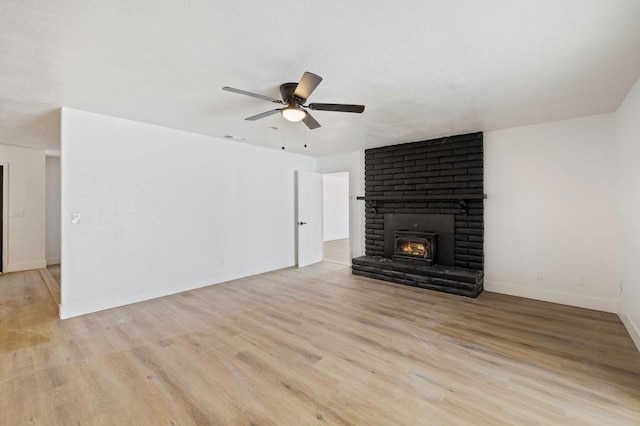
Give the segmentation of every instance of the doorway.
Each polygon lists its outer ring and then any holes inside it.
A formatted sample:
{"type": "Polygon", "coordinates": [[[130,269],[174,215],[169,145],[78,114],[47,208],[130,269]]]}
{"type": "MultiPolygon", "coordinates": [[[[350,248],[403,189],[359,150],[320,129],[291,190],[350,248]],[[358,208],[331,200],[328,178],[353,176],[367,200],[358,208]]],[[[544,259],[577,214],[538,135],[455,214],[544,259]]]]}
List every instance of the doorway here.
{"type": "Polygon", "coordinates": [[[47,269],[54,281],[50,289],[57,303],[60,303],[61,283],[61,166],[61,161],[59,153],[48,154],[46,157],[46,227],[45,252],[47,269]]]}
{"type": "Polygon", "coordinates": [[[351,262],[349,232],[349,172],[338,172],[336,173],[328,173],[322,175],[323,181],[323,241],[324,251],[323,260],[350,266],[351,262]]]}

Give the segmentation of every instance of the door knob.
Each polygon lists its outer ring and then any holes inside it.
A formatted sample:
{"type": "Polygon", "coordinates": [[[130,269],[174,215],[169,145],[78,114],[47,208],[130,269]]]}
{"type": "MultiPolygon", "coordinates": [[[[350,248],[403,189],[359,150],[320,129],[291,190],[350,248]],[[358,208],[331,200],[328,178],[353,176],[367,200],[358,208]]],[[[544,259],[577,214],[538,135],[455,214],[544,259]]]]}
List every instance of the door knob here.
{"type": "Polygon", "coordinates": [[[300,225],[304,225],[307,223],[305,222],[299,222],[296,224],[300,225]]]}

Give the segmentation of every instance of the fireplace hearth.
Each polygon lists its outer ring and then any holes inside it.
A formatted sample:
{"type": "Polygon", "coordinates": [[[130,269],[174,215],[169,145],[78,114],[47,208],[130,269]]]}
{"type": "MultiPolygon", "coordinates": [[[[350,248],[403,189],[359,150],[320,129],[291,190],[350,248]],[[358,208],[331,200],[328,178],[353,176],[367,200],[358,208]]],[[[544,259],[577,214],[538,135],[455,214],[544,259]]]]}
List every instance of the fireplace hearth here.
{"type": "Polygon", "coordinates": [[[353,259],[353,274],[477,298],[483,288],[484,248],[484,192],[483,135],[481,132],[369,149],[365,151],[365,194],[357,199],[365,201],[365,256],[353,259]]]}

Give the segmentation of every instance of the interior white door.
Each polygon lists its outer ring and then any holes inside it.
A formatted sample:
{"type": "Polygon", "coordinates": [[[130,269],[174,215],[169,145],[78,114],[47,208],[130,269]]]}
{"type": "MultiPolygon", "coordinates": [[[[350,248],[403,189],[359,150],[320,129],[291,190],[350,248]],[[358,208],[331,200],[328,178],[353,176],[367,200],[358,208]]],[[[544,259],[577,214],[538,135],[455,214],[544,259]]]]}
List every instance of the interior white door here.
{"type": "Polygon", "coordinates": [[[298,267],[302,267],[322,261],[323,252],[322,210],[323,212],[322,199],[322,175],[318,173],[303,171],[297,171],[297,237],[298,267]]]}

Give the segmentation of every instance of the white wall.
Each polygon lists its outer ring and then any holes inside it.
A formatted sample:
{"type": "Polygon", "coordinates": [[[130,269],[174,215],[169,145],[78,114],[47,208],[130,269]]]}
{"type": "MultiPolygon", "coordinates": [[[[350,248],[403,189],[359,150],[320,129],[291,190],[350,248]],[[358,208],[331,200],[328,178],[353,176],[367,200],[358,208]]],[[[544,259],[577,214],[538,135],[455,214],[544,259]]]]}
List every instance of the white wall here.
{"type": "Polygon", "coordinates": [[[65,318],[294,265],[295,261],[294,170],[316,170],[314,158],[191,133],[63,108],[61,139],[62,163],[62,270],[61,317],[65,318]],[[72,214],[79,214],[80,222],[72,224],[72,214]]]}
{"type": "Polygon", "coordinates": [[[485,206],[485,290],[611,312],[615,312],[618,297],[616,239],[616,192],[615,115],[602,115],[489,132],[485,133],[484,154],[485,191],[488,195],[485,206]],[[535,280],[537,271],[542,273],[542,280],[535,280]]]}
{"type": "Polygon", "coordinates": [[[365,252],[365,242],[364,238],[365,232],[365,210],[364,201],[358,201],[355,197],[364,195],[364,151],[357,151],[348,153],[322,157],[318,158],[318,173],[349,172],[349,181],[350,216],[349,233],[351,253],[352,258],[355,257],[363,256],[365,252]]]}
{"type": "Polygon", "coordinates": [[[323,174],[323,240],[326,241],[349,238],[349,172],[323,174]]]}
{"type": "Polygon", "coordinates": [[[35,269],[46,266],[45,261],[45,150],[40,150],[10,146],[0,145],[0,164],[4,169],[4,191],[3,232],[6,243],[3,252],[5,272],[35,269]]]}
{"type": "Polygon", "coordinates": [[[60,225],[60,203],[61,199],[60,176],[60,157],[48,156],[46,158],[46,253],[46,261],[48,265],[60,263],[61,254],[60,225]]]}
{"type": "Polygon", "coordinates": [[[617,213],[619,230],[618,239],[619,265],[619,279],[622,284],[619,315],[640,350],[640,79],[629,93],[616,114],[618,145],[618,165],[617,172],[618,204],[617,213]]]}

